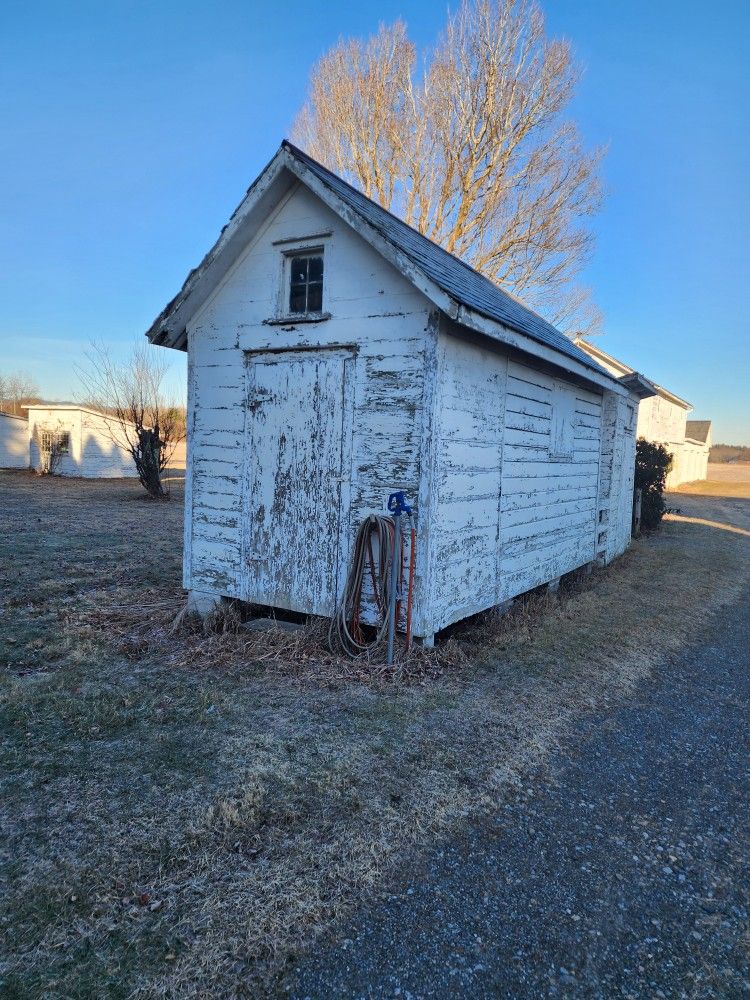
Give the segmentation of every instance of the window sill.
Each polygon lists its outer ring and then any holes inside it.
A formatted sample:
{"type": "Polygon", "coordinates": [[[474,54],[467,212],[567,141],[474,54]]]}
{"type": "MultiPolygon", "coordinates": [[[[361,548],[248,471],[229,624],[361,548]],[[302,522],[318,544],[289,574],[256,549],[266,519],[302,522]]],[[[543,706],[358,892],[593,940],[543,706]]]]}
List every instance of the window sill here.
{"type": "Polygon", "coordinates": [[[331,314],[327,311],[322,313],[306,314],[295,314],[273,317],[263,320],[263,325],[273,325],[285,326],[302,324],[319,323],[327,320],[331,318],[331,314]]]}

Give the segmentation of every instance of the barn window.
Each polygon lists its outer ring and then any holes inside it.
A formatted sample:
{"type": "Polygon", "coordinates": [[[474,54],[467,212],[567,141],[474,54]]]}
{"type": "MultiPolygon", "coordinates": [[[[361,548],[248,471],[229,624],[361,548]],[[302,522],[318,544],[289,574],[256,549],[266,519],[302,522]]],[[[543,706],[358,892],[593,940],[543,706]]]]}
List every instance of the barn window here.
{"type": "Polygon", "coordinates": [[[575,404],[575,396],[573,390],[563,383],[555,382],[553,387],[552,398],[550,449],[550,459],[561,461],[572,461],[574,448],[575,404]]]}
{"type": "Polygon", "coordinates": [[[318,314],[322,312],[323,304],[323,254],[321,249],[311,253],[291,255],[288,259],[289,289],[288,305],[290,314],[318,314]]]}
{"type": "Polygon", "coordinates": [[[70,433],[66,431],[42,430],[40,440],[40,452],[50,455],[54,449],[60,455],[68,455],[70,451],[70,433]]]}

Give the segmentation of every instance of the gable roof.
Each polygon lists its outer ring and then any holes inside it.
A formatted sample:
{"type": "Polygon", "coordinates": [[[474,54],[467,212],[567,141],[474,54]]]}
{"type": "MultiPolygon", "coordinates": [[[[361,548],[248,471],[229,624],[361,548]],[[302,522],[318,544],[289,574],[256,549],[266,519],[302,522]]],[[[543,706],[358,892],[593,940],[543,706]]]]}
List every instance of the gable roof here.
{"type": "Polygon", "coordinates": [[[707,420],[700,421],[698,420],[688,420],[686,423],[686,437],[703,444],[707,443],[711,427],[711,421],[707,420]]]}
{"type": "Polygon", "coordinates": [[[444,312],[458,323],[508,342],[496,329],[484,329],[479,321],[483,318],[505,329],[522,335],[523,341],[514,340],[513,345],[559,364],[561,355],[599,383],[622,383],[576,344],[536,313],[468,265],[411,227],[284,139],[279,150],[250,188],[215,244],[197,268],[190,272],[180,292],[158,316],[147,333],[150,342],[185,350],[187,323],[230,267],[220,265],[220,258],[232,248],[236,258],[244,247],[240,234],[246,219],[261,200],[268,197],[269,189],[284,168],[312,190],[369,242],[444,312]],[[215,272],[209,291],[204,287],[211,272],[215,272]],[[190,309],[190,299],[197,303],[190,309]]]}
{"type": "Polygon", "coordinates": [[[654,382],[637,373],[632,367],[601,350],[598,346],[582,340],[577,340],[579,347],[604,367],[612,369],[618,373],[621,384],[627,384],[630,375],[638,375],[648,383],[654,391],[648,395],[657,395],[689,411],[693,409],[692,404],[654,382]]]}

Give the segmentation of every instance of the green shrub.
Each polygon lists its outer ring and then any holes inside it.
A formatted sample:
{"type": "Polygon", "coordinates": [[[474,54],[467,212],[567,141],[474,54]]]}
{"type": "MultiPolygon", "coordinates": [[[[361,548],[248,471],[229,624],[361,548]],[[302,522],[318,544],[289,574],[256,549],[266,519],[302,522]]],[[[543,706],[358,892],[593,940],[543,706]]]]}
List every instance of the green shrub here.
{"type": "Polygon", "coordinates": [[[635,488],[642,490],[641,517],[641,527],[646,530],[653,530],[657,528],[666,510],[666,504],[663,497],[666,478],[672,466],[672,454],[662,445],[652,443],[643,438],[637,440],[635,476],[635,488]]]}

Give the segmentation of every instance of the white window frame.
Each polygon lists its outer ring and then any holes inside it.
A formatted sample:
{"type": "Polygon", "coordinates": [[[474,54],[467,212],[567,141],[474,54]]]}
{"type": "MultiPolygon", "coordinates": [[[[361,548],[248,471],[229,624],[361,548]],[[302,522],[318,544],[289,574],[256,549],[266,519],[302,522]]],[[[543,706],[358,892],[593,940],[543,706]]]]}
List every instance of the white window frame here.
{"type": "Polygon", "coordinates": [[[71,444],[71,431],[66,429],[40,428],[40,438],[39,449],[41,454],[50,454],[55,446],[60,448],[59,453],[62,457],[70,454],[71,444]],[[65,443],[63,448],[63,441],[67,439],[65,443]]]}
{"type": "Polygon", "coordinates": [[[284,241],[286,245],[281,252],[281,273],[279,285],[279,294],[277,302],[277,321],[287,322],[318,322],[330,317],[330,313],[325,310],[328,293],[328,254],[326,245],[318,240],[314,242],[303,239],[298,242],[284,241]],[[290,310],[291,276],[291,262],[293,258],[300,256],[320,256],[323,260],[323,270],[321,310],[316,312],[294,313],[290,310]]]}

